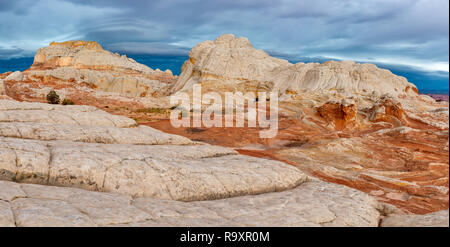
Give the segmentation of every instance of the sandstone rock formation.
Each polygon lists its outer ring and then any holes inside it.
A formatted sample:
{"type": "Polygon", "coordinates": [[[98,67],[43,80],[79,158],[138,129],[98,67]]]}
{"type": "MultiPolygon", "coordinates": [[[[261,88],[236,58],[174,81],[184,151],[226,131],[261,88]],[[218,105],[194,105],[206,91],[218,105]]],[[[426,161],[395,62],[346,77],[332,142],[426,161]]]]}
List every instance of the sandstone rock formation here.
{"type": "Polygon", "coordinates": [[[6,92],[4,82],[4,78],[6,78],[10,73],[11,72],[6,72],[8,73],[0,74],[0,99],[11,99],[10,97],[6,95],[6,92]]]}
{"type": "Polygon", "coordinates": [[[338,185],[312,180],[295,168],[280,162],[239,155],[231,149],[193,142],[183,137],[163,133],[145,126],[137,127],[133,120],[120,116],[113,116],[89,106],[64,106],[0,100],[0,179],[16,182],[0,181],[0,225],[5,226],[63,226],[146,225],[293,225],[317,226],[322,225],[377,226],[380,214],[376,200],[361,192],[338,185]],[[227,198],[222,200],[184,203],[164,199],[187,201],[209,200],[227,198]],[[117,194],[91,192],[73,187],[96,191],[113,192],[117,194]],[[52,187],[48,185],[56,185],[73,188],[52,187]],[[262,211],[271,217],[263,216],[262,211]]]}
{"type": "Polygon", "coordinates": [[[448,226],[448,210],[426,215],[414,215],[392,214],[384,218],[383,214],[391,211],[366,194],[346,187],[314,180],[305,182],[296,188],[288,191],[238,197],[209,201],[183,202],[150,198],[135,198],[125,195],[88,191],[80,189],[29,184],[22,184],[0,180],[0,226],[152,226],[186,226],[190,227],[203,226],[373,226],[398,226],[448,226]]]}
{"type": "Polygon", "coordinates": [[[234,196],[279,191],[295,187],[306,180],[306,176],[296,169],[280,162],[238,155],[231,149],[203,144],[194,143],[184,137],[166,134],[146,126],[136,127],[135,121],[121,116],[111,115],[88,106],[58,106],[36,103],[21,103],[14,101],[0,100],[0,179],[13,181],[75,187],[98,191],[115,192],[135,196],[143,196],[188,201],[224,198],[234,196]]]}
{"type": "Polygon", "coordinates": [[[309,175],[318,177],[327,181],[346,185],[369,193],[381,201],[393,204],[405,211],[422,214],[441,210],[448,209],[448,185],[449,181],[448,164],[448,130],[438,130],[431,126],[423,125],[423,129],[404,127],[393,128],[388,126],[378,125],[368,129],[357,130],[334,131],[318,126],[312,126],[299,119],[282,118],[279,123],[278,135],[271,139],[258,139],[260,128],[173,128],[168,120],[146,123],[148,125],[166,132],[182,135],[189,138],[217,145],[233,147],[243,154],[279,160],[294,165],[309,175]]]}
{"type": "Polygon", "coordinates": [[[20,71],[16,71],[12,73],[7,76],[6,76],[4,80],[7,81],[22,81],[23,79],[23,75],[20,71]]]}
{"type": "Polygon", "coordinates": [[[147,198],[134,198],[124,195],[87,191],[79,189],[27,184],[20,184],[12,182],[0,181],[0,226],[364,226],[379,226],[380,213],[377,209],[377,202],[364,193],[338,185],[317,181],[306,182],[294,189],[288,191],[223,199],[211,201],[184,202],[147,198]]]}
{"type": "Polygon", "coordinates": [[[194,84],[201,84],[204,91],[225,92],[246,92],[279,90],[279,111],[280,116],[278,136],[272,139],[258,139],[258,128],[196,128],[172,128],[165,120],[146,124],[169,133],[174,133],[205,142],[237,148],[241,153],[284,161],[294,165],[309,174],[331,182],[343,184],[372,194],[382,201],[394,204],[406,211],[420,214],[448,209],[448,139],[449,113],[448,102],[438,102],[426,95],[418,95],[416,87],[404,78],[370,64],[359,64],[351,62],[302,63],[292,64],[284,60],[271,57],[263,51],[254,49],[246,38],[224,35],[213,41],[202,42],[192,49],[177,82],[172,88],[173,93],[191,90],[194,84]]]}
{"type": "Polygon", "coordinates": [[[189,90],[195,83],[201,83],[207,91],[219,91],[220,87],[229,90],[247,91],[251,89],[258,90],[276,90],[282,94],[294,92],[299,93],[306,91],[333,91],[337,92],[344,91],[350,94],[372,94],[372,93],[397,95],[407,93],[417,93],[416,87],[404,78],[393,74],[389,70],[380,69],[372,64],[358,64],[351,61],[337,62],[332,61],[324,63],[302,63],[292,64],[285,60],[272,57],[262,50],[254,49],[247,38],[241,37],[237,38],[231,33],[220,37],[213,41],[205,41],[195,46],[189,53],[189,59],[183,65],[181,75],[172,88],[172,93],[181,90],[189,90]]]}
{"type": "Polygon", "coordinates": [[[41,48],[37,51],[32,67],[23,72],[17,71],[3,76],[4,93],[17,100],[45,101],[45,96],[50,90],[54,90],[64,98],[68,98],[78,103],[84,103],[90,99],[91,105],[98,105],[104,101],[117,102],[118,107],[130,102],[142,105],[153,105],[152,98],[165,95],[169,87],[176,79],[169,70],[163,72],[159,70],[154,70],[123,55],[115,54],[105,50],[96,42],[73,41],[59,43],[53,42],[47,47],[41,48]]]}
{"type": "Polygon", "coordinates": [[[102,49],[97,42],[69,41],[61,43],[52,42],[48,47],[38,49],[33,64],[30,68],[30,77],[54,77],[65,81],[74,80],[79,83],[85,83],[92,86],[101,91],[114,92],[133,97],[141,96],[153,93],[158,94],[164,94],[164,90],[173,79],[170,71],[163,72],[155,71],[144,65],[137,63],[133,59],[118,55],[102,49]]]}
{"type": "Polygon", "coordinates": [[[383,219],[381,226],[384,227],[449,227],[449,210],[443,210],[438,212],[421,215],[404,215],[400,214],[400,215],[393,214],[383,219]]]}
{"type": "Polygon", "coordinates": [[[415,213],[426,213],[448,208],[448,154],[444,153],[442,145],[446,145],[448,133],[434,133],[439,136],[428,137],[426,132],[403,129],[396,129],[391,132],[391,136],[372,133],[355,137],[323,139],[307,142],[298,147],[292,147],[281,150],[275,152],[275,156],[294,164],[302,170],[328,181],[347,185],[369,193],[382,201],[391,203],[404,210],[415,213]],[[424,142],[418,145],[418,139],[424,142]]]}
{"type": "Polygon", "coordinates": [[[254,49],[246,38],[241,37],[237,38],[232,35],[224,35],[213,41],[205,41],[194,47],[189,54],[189,58],[182,67],[182,72],[177,81],[171,88],[172,93],[191,91],[194,84],[202,84],[202,91],[227,92],[237,92],[276,91],[280,94],[279,113],[290,118],[300,118],[305,122],[315,127],[320,126],[333,130],[368,129],[374,125],[419,127],[423,124],[443,129],[448,129],[448,102],[437,102],[427,96],[418,94],[417,88],[403,77],[397,76],[387,70],[378,68],[372,64],[359,64],[349,61],[338,62],[332,61],[321,63],[302,63],[292,64],[285,60],[271,57],[263,51],[254,49]]]}
{"type": "Polygon", "coordinates": [[[0,79],[0,95],[4,95],[5,94],[4,83],[2,79],[0,79]]]}
{"type": "Polygon", "coordinates": [[[247,39],[224,35],[216,40],[203,42],[193,48],[178,80],[168,72],[155,71],[130,59],[104,50],[95,42],[73,41],[53,44],[38,51],[33,66],[26,71],[0,74],[0,179],[13,182],[0,182],[0,225],[32,226],[36,225],[207,226],[443,226],[448,218],[449,181],[448,142],[448,102],[438,102],[428,96],[418,94],[416,87],[405,79],[373,65],[348,62],[304,63],[292,64],[253,48],[247,39]],[[225,92],[279,91],[279,134],[273,139],[258,139],[259,128],[174,128],[167,120],[171,105],[165,95],[190,91],[199,82],[204,91],[225,92]],[[92,106],[63,106],[13,101],[44,101],[46,93],[54,88],[62,98],[71,98],[75,103],[92,106]]]}

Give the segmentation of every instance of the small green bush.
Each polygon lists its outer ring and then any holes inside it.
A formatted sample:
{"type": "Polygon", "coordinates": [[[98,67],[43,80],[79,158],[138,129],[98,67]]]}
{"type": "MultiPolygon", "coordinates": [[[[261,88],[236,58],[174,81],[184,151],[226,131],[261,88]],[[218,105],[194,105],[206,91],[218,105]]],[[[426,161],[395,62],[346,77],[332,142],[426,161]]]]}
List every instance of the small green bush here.
{"type": "Polygon", "coordinates": [[[60,100],[60,98],[58,94],[53,90],[52,90],[47,94],[46,98],[49,104],[59,104],[60,100]]]}
{"type": "Polygon", "coordinates": [[[64,99],[61,104],[64,105],[74,105],[75,103],[70,99],[64,99]]]}

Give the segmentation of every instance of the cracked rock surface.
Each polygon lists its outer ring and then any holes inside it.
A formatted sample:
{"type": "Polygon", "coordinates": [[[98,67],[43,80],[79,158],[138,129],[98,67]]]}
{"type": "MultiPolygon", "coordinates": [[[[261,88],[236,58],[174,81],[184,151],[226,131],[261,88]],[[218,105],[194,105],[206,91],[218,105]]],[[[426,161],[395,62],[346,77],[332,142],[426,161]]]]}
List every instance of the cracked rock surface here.
{"type": "MultiPolygon", "coordinates": [[[[0,100],[0,226],[377,226],[381,223],[388,226],[398,221],[393,217],[409,217],[409,215],[386,215],[381,204],[373,197],[363,192],[344,186],[321,181],[309,177],[296,168],[278,161],[240,155],[232,149],[194,142],[184,137],[169,134],[144,126],[138,126],[133,119],[108,114],[93,107],[81,106],[58,106],[36,103],[25,103],[9,100],[0,100]]],[[[441,224],[446,215],[408,218],[410,224],[441,224]]]]}
{"type": "Polygon", "coordinates": [[[107,113],[91,106],[70,106],[54,105],[38,103],[19,102],[12,100],[0,100],[0,122],[3,123],[7,122],[14,123],[39,123],[62,124],[89,126],[103,126],[110,127],[110,126],[122,128],[128,127],[132,127],[137,125],[135,121],[126,117],[113,115],[107,113]]]}
{"type": "Polygon", "coordinates": [[[142,196],[186,201],[215,199],[285,190],[295,187],[306,180],[306,175],[295,168],[280,162],[239,155],[232,149],[204,144],[195,143],[184,137],[164,133],[146,126],[135,127],[136,123],[129,118],[111,115],[92,107],[76,106],[69,107],[24,103],[2,100],[0,104],[0,167],[0,179],[21,182],[82,188],[89,190],[112,192],[138,197],[142,196]]]}
{"type": "Polygon", "coordinates": [[[392,215],[382,220],[381,226],[386,227],[449,227],[449,210],[442,210],[440,211],[423,215],[392,215]]]}
{"type": "Polygon", "coordinates": [[[129,196],[109,193],[88,191],[80,189],[17,183],[4,181],[0,181],[0,226],[377,226],[380,215],[376,208],[377,202],[365,193],[339,185],[318,181],[309,181],[296,188],[287,191],[237,197],[208,201],[184,202],[151,198],[133,198],[129,196]]]}
{"type": "Polygon", "coordinates": [[[382,226],[448,226],[448,210],[425,215],[393,215],[383,218],[380,212],[380,206],[376,200],[363,192],[340,185],[328,183],[317,180],[310,180],[293,189],[285,191],[207,201],[184,202],[151,198],[133,198],[129,196],[110,193],[89,191],[81,189],[30,184],[22,184],[0,180],[0,226],[155,226],[320,226],[379,226],[380,221],[382,226]]]}

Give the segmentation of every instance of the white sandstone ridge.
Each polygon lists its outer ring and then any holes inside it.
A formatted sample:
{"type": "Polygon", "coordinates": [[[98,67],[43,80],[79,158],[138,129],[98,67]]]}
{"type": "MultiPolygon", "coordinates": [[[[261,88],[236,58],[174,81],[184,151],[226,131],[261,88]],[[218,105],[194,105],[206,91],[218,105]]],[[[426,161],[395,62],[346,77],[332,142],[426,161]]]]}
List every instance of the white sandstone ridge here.
{"type": "Polygon", "coordinates": [[[295,168],[281,162],[240,155],[232,149],[193,142],[184,137],[165,133],[146,126],[138,126],[134,120],[121,116],[112,115],[90,106],[73,106],[51,105],[39,103],[25,103],[8,100],[0,100],[0,180],[79,188],[97,191],[118,193],[135,197],[148,197],[186,201],[219,199],[238,196],[280,191],[296,187],[307,180],[307,176],[295,168]]]}
{"type": "Polygon", "coordinates": [[[194,84],[199,83],[208,91],[219,91],[225,89],[235,91],[278,90],[280,94],[293,93],[300,93],[304,91],[343,91],[355,94],[389,94],[395,96],[402,94],[417,94],[417,88],[403,77],[392,74],[389,70],[381,69],[372,64],[361,64],[350,61],[344,61],[340,62],[330,61],[321,64],[317,63],[302,63],[292,64],[285,60],[272,57],[262,50],[254,49],[247,38],[241,37],[237,38],[231,34],[226,34],[213,41],[205,41],[195,46],[189,53],[189,59],[184,63],[181,74],[171,90],[173,92],[190,90],[194,84]]]}
{"type": "Polygon", "coordinates": [[[0,227],[8,227],[77,226],[128,226],[139,227],[172,226],[194,227],[199,226],[252,226],[257,227],[266,226],[277,227],[282,226],[294,227],[307,226],[311,227],[324,226],[338,227],[347,226],[361,227],[366,226],[375,227],[406,226],[410,227],[431,226],[449,227],[448,210],[424,215],[405,215],[392,207],[378,203],[374,198],[360,191],[340,185],[315,180],[308,181],[293,189],[287,191],[229,198],[219,200],[183,202],[150,198],[133,198],[127,195],[88,191],[81,189],[29,184],[22,184],[6,181],[0,181],[0,227]]]}
{"type": "Polygon", "coordinates": [[[79,41],[53,42],[47,47],[40,48],[36,53],[32,67],[48,67],[52,68],[59,67],[73,67],[77,69],[90,68],[90,69],[125,70],[132,70],[144,73],[151,73],[155,71],[145,65],[138,63],[134,60],[123,55],[115,54],[103,49],[96,41],[79,41]]]}
{"type": "Polygon", "coordinates": [[[23,81],[27,82],[32,81],[52,85],[52,84],[63,85],[74,83],[80,87],[86,85],[93,89],[100,91],[118,93],[123,96],[130,97],[135,97],[156,96],[165,95],[170,84],[174,82],[176,78],[170,70],[162,71],[158,69],[154,70],[125,56],[105,50],[97,43],[93,41],[69,41],[61,43],[53,42],[49,46],[41,48],[36,53],[33,64],[29,69],[21,73],[17,71],[4,80],[10,80],[19,82],[23,81]]]}
{"type": "Polygon", "coordinates": [[[344,186],[318,181],[308,181],[291,190],[280,192],[229,198],[219,200],[205,201],[183,202],[150,198],[132,198],[131,196],[89,191],[80,189],[28,184],[19,184],[12,182],[0,181],[0,227],[9,226],[182,226],[330,226],[377,226],[381,218],[379,203],[367,194],[344,186]]]}

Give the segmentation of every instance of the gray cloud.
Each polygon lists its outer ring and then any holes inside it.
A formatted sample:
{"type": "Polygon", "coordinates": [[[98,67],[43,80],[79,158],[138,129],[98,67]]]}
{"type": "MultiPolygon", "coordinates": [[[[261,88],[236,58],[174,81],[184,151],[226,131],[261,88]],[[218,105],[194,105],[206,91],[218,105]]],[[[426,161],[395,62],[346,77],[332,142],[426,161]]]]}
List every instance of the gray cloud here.
{"type": "Polygon", "coordinates": [[[186,56],[191,48],[177,46],[164,43],[152,42],[124,42],[122,43],[117,43],[106,45],[104,48],[115,52],[131,54],[150,54],[159,55],[180,56],[186,56]]]}
{"type": "Polygon", "coordinates": [[[82,39],[99,41],[106,48],[127,53],[168,54],[182,54],[199,42],[214,39],[221,34],[228,33],[248,37],[255,47],[288,57],[316,56],[406,64],[432,69],[448,70],[449,19],[449,0],[386,0],[370,1],[330,0],[325,1],[311,0],[284,0],[280,1],[262,0],[230,0],[216,1],[182,0],[149,1],[143,0],[128,1],[118,0],[65,0],[43,0],[39,1],[23,0],[0,0],[0,28],[2,35],[0,39],[0,46],[6,49],[16,46],[32,54],[38,48],[54,40],[82,39]]]}
{"type": "Polygon", "coordinates": [[[0,47],[0,59],[4,59],[16,57],[21,56],[24,51],[23,49],[19,48],[7,48],[7,49],[0,47]]]}

